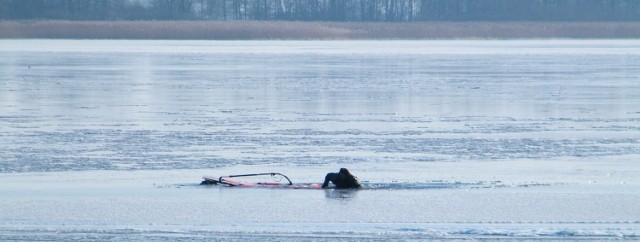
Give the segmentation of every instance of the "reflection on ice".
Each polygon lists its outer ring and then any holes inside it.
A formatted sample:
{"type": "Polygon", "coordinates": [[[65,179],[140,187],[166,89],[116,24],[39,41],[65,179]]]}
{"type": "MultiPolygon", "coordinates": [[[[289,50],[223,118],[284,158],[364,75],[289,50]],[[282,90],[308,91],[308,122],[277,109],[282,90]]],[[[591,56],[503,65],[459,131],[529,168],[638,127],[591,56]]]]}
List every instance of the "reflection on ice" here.
{"type": "Polygon", "coordinates": [[[326,198],[331,199],[336,199],[344,201],[347,201],[352,199],[356,197],[358,190],[356,189],[326,189],[324,190],[325,196],[326,198]]]}

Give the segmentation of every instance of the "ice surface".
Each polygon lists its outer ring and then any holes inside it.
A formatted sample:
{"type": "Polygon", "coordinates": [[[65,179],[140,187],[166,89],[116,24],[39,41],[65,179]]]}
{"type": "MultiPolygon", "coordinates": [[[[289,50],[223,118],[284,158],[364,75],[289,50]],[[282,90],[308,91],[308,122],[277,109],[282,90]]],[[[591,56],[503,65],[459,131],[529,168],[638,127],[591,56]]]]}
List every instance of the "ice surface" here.
{"type": "MultiPolygon", "coordinates": [[[[207,170],[105,171],[89,171],[4,174],[0,179],[1,184],[11,184],[0,189],[0,239],[120,239],[124,238],[170,240],[177,238],[188,239],[273,239],[277,240],[322,239],[360,240],[365,239],[451,239],[472,238],[551,239],[566,238],[578,240],[595,239],[639,238],[640,224],[637,214],[640,208],[639,168],[624,171],[635,175],[625,184],[619,184],[617,176],[599,177],[598,166],[584,166],[585,172],[573,176],[564,183],[555,182],[567,176],[561,173],[547,173],[555,166],[522,170],[519,165],[506,165],[501,169],[492,169],[493,163],[478,167],[468,163],[435,162],[431,163],[409,164],[403,169],[386,164],[355,164],[352,170],[361,172],[356,175],[389,184],[399,184],[385,189],[341,190],[308,190],[198,186],[200,174],[229,174],[270,170],[284,171],[295,182],[317,181],[332,166],[306,167],[292,167],[276,165],[239,166],[207,170]],[[474,183],[470,175],[479,172],[475,184],[482,183],[489,176],[502,182],[475,186],[463,184],[474,183]],[[462,184],[443,187],[406,187],[401,184],[430,184],[462,184]],[[402,176],[404,181],[391,181],[402,176]],[[418,175],[413,169],[423,170],[418,175]]],[[[608,172],[622,172],[623,162],[607,167],[608,172]]],[[[537,161],[529,161],[523,167],[531,167],[537,161]]],[[[570,161],[554,161],[568,166],[570,161]]]]}
{"type": "Polygon", "coordinates": [[[0,240],[175,240],[339,240],[497,239],[637,239],[640,233],[640,165],[640,41],[629,40],[420,41],[157,41],[65,40],[0,40],[0,240]],[[239,173],[284,172],[295,182],[316,183],[328,172],[347,166],[369,186],[362,191],[242,189],[197,186],[202,175],[220,176],[239,173]]]}
{"type": "Polygon", "coordinates": [[[4,74],[0,78],[0,146],[0,172],[83,170],[204,168],[229,165],[277,163],[311,165],[335,161],[346,163],[377,161],[381,162],[540,159],[564,157],[601,157],[639,154],[640,124],[640,67],[640,46],[634,41],[420,41],[320,42],[116,41],[2,40],[0,65],[4,74]]]}

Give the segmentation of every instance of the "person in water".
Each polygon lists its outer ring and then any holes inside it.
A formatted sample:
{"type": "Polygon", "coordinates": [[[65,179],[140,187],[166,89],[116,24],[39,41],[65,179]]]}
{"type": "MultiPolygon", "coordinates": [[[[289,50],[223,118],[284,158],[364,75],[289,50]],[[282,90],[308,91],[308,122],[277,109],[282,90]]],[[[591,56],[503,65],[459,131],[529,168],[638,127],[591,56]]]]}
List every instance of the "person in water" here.
{"type": "Polygon", "coordinates": [[[326,188],[329,186],[329,182],[332,182],[335,186],[335,188],[343,189],[356,188],[361,188],[362,186],[358,181],[357,177],[353,176],[346,168],[341,168],[338,173],[328,173],[325,177],[324,184],[323,182],[322,188],[326,188]]]}

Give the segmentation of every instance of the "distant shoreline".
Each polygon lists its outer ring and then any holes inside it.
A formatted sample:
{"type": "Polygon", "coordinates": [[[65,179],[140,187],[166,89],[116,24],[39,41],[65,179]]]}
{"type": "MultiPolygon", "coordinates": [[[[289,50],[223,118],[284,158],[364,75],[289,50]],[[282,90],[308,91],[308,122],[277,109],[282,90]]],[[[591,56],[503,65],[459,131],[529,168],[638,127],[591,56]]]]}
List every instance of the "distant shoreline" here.
{"type": "Polygon", "coordinates": [[[0,21],[0,38],[9,39],[25,38],[30,39],[156,39],[179,40],[347,40],[392,39],[415,40],[424,39],[547,39],[556,38],[579,39],[631,39],[640,38],[640,22],[421,22],[399,23],[363,22],[297,22],[275,21],[54,21],[0,21]]]}

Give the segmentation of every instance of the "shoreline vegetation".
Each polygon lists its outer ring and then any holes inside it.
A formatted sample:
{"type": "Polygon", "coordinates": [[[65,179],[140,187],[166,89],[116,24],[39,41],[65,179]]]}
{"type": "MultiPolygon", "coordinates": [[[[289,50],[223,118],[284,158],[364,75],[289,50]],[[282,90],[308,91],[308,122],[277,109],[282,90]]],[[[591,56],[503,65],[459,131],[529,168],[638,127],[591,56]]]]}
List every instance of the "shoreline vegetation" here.
{"type": "Polygon", "coordinates": [[[0,38],[9,39],[33,38],[48,39],[156,39],[179,40],[356,40],[379,39],[492,39],[539,39],[556,38],[579,39],[629,39],[640,38],[640,22],[407,22],[403,23],[363,22],[310,22],[288,21],[79,21],[47,20],[31,21],[0,21],[0,38]]]}

